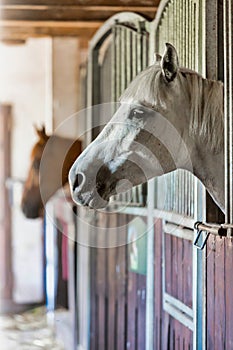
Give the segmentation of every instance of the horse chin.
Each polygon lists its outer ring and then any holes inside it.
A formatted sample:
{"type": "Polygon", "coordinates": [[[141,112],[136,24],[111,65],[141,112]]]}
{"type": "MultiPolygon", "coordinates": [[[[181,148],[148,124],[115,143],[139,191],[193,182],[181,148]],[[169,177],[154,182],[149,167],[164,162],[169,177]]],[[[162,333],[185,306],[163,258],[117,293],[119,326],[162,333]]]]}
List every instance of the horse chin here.
{"type": "Polygon", "coordinates": [[[102,198],[99,196],[95,198],[92,198],[88,204],[89,207],[93,209],[102,209],[106,208],[109,202],[109,200],[106,200],[102,198]]]}
{"type": "Polygon", "coordinates": [[[24,215],[27,219],[37,219],[43,217],[44,213],[44,208],[42,207],[38,207],[38,208],[27,206],[23,204],[21,206],[22,211],[24,215]]]}

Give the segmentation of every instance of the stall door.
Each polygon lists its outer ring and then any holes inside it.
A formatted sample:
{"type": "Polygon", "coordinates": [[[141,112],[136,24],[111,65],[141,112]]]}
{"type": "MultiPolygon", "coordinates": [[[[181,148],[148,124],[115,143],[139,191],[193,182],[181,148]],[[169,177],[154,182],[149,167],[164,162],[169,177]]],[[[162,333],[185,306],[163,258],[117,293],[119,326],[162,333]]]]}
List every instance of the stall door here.
{"type": "MultiPolygon", "coordinates": [[[[201,196],[202,186],[192,174],[182,170],[178,170],[156,180],[155,186],[156,190],[155,197],[155,224],[154,228],[155,238],[154,310],[155,327],[154,332],[154,349],[201,349],[203,338],[203,322],[202,315],[203,307],[202,296],[203,280],[202,257],[193,246],[194,234],[193,230],[194,222],[201,218],[202,201],[201,196]]],[[[180,0],[161,1],[159,10],[155,22],[154,39],[151,32],[151,47],[158,53],[163,54],[165,42],[169,42],[175,46],[178,53],[180,65],[193,69],[202,73],[203,58],[202,21],[204,21],[203,14],[203,4],[201,0],[184,1],[180,0]]]]}

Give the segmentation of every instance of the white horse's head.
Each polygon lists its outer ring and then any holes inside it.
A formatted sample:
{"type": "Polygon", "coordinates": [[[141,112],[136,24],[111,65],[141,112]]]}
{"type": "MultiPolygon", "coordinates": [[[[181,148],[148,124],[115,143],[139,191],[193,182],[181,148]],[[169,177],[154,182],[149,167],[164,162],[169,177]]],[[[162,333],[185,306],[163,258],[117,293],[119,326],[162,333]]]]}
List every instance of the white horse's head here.
{"type": "Polygon", "coordinates": [[[74,163],[69,174],[69,179],[73,198],[76,203],[94,208],[100,208],[105,207],[111,195],[127,190],[131,187],[145,182],[151,178],[174,170],[179,167],[192,171],[192,156],[197,152],[196,141],[197,134],[203,145],[212,152],[218,152],[222,142],[215,138],[212,126],[221,127],[222,119],[219,112],[222,107],[217,105],[222,96],[222,87],[220,83],[204,79],[194,71],[179,67],[177,52],[171,44],[166,44],[165,53],[154,64],[143,71],[133,80],[120,99],[121,105],[110,121],[99,135],[85,150],[74,163]]]}

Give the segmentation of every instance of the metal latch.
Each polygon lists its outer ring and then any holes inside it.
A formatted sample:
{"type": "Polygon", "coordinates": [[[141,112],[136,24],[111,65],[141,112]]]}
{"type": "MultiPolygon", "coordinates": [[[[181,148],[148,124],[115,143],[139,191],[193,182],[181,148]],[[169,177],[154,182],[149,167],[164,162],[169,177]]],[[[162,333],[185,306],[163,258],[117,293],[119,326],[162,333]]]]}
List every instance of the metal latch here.
{"type": "Polygon", "coordinates": [[[196,222],[194,225],[194,229],[198,230],[197,231],[197,234],[193,244],[198,249],[203,250],[207,242],[209,235],[212,234],[222,237],[226,237],[227,235],[228,229],[232,228],[233,226],[229,224],[209,224],[200,222],[196,222]],[[203,236],[203,233],[207,233],[206,234],[200,245],[199,243],[200,241],[203,236]]]}

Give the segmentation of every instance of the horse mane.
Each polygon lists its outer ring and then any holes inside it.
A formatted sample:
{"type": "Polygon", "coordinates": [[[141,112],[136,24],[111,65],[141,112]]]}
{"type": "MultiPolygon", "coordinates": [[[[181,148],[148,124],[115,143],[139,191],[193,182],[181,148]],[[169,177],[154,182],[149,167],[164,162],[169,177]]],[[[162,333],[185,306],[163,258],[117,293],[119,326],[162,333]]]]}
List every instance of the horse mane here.
{"type": "MultiPolygon", "coordinates": [[[[191,113],[189,123],[189,134],[193,137],[201,136],[201,141],[208,147],[211,152],[216,153],[222,149],[223,143],[224,118],[223,111],[223,86],[222,82],[205,79],[200,75],[194,71],[184,68],[180,68],[177,77],[180,80],[182,89],[181,93],[185,94],[190,104],[190,109],[191,113]]],[[[169,98],[169,89],[167,84],[164,84],[164,80],[161,69],[158,63],[148,67],[135,78],[124,92],[120,98],[120,102],[125,102],[129,103],[133,101],[137,101],[142,104],[151,108],[158,106],[161,109],[166,109],[166,105],[169,98]]]]}
{"type": "Polygon", "coordinates": [[[190,87],[191,99],[191,114],[189,128],[190,135],[194,137],[196,136],[200,136],[203,144],[204,142],[211,152],[218,153],[222,149],[223,145],[224,122],[223,103],[223,84],[222,82],[205,79],[197,74],[189,73],[191,74],[187,74],[187,79],[190,87]]]}

